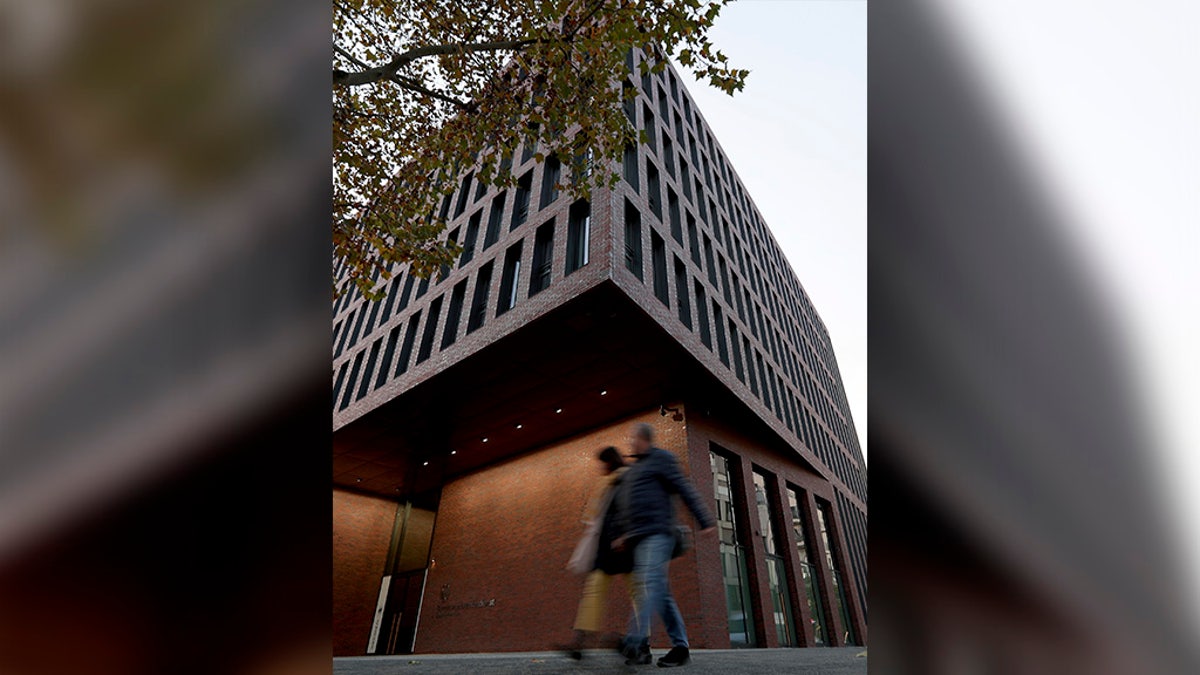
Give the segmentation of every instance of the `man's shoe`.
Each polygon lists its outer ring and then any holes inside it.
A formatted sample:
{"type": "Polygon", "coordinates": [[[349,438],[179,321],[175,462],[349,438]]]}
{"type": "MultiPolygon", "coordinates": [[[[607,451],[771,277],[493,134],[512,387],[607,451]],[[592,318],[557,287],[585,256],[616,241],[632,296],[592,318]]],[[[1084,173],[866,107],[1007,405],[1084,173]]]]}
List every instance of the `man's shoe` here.
{"type": "Polygon", "coordinates": [[[648,645],[644,645],[639,648],[627,647],[622,651],[626,658],[625,664],[630,666],[637,665],[649,665],[652,661],[652,655],[648,645]]]}
{"type": "Polygon", "coordinates": [[[666,655],[657,661],[657,666],[663,668],[676,667],[685,665],[690,661],[689,650],[687,647],[675,646],[666,655]]]}

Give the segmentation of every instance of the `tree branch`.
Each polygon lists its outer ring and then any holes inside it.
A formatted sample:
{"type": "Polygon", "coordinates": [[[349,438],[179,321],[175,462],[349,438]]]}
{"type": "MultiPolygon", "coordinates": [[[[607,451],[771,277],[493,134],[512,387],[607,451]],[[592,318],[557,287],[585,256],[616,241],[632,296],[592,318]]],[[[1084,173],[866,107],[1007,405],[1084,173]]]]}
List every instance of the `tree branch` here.
{"type": "Polygon", "coordinates": [[[386,64],[352,73],[336,69],[333,72],[333,85],[338,86],[359,86],[393,78],[401,67],[421,58],[438,55],[469,52],[519,50],[534,44],[545,42],[542,38],[467,44],[444,44],[415,48],[396,56],[386,64]]]}

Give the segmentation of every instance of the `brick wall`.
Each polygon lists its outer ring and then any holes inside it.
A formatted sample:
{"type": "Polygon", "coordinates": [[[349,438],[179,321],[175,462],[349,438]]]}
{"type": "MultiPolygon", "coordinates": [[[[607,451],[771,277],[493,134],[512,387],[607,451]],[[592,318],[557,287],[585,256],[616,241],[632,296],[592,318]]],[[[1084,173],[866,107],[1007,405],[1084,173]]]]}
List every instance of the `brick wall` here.
{"type": "MultiPolygon", "coordinates": [[[[541,650],[569,640],[583,580],[563,568],[582,532],[581,517],[588,499],[601,478],[595,454],[607,444],[628,452],[628,425],[641,420],[655,425],[658,445],[678,454],[686,471],[689,466],[684,426],[654,411],[603,427],[458,479],[444,487],[434,534],[432,560],[416,642],[418,653],[541,650]]],[[[671,583],[689,629],[702,623],[694,552],[672,563],[671,583]]],[[[615,582],[610,600],[609,627],[622,632],[630,609],[624,579],[615,582]]],[[[655,647],[668,647],[660,624],[655,623],[655,647]]],[[[693,640],[693,647],[723,646],[693,640]]]]}
{"type": "Polygon", "coordinates": [[[396,511],[396,502],[336,489],[333,492],[333,643],[335,656],[358,655],[365,654],[378,593],[390,543],[396,511]]]}

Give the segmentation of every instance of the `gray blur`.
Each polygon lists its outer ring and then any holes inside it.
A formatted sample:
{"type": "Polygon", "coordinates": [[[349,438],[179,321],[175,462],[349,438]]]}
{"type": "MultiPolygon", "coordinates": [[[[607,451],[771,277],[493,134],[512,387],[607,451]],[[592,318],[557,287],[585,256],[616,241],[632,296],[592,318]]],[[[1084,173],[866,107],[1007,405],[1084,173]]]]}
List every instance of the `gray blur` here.
{"type": "Polygon", "coordinates": [[[870,42],[870,365],[872,661],[881,673],[1200,673],[1176,544],[1166,536],[1165,508],[1151,479],[1158,460],[1131,395],[1130,373],[1106,304],[1076,264],[1049,199],[986,105],[972,74],[927,3],[910,0],[872,3],[870,42]]]}

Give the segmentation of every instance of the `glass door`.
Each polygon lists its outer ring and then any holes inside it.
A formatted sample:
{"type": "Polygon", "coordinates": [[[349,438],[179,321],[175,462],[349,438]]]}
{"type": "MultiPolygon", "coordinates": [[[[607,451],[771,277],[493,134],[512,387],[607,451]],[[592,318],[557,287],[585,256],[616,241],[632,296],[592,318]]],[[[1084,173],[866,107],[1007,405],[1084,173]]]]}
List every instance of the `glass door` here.
{"type": "Polygon", "coordinates": [[[710,458],[713,474],[722,565],[727,606],[730,641],[733,647],[755,646],[756,642],[752,607],[749,592],[750,588],[744,546],[739,542],[735,503],[736,485],[731,479],[729,461],[724,457],[710,451],[710,458]]]}
{"type": "Polygon", "coordinates": [[[796,644],[793,613],[790,601],[789,584],[783,559],[781,553],[783,549],[777,540],[773,503],[767,488],[767,477],[756,469],[753,474],[756,504],[768,571],[768,586],[772,601],[772,607],[777,639],[780,646],[789,647],[796,644]]]}

